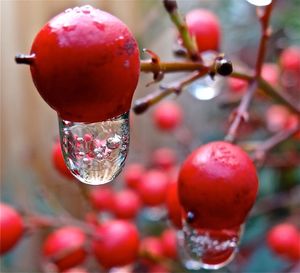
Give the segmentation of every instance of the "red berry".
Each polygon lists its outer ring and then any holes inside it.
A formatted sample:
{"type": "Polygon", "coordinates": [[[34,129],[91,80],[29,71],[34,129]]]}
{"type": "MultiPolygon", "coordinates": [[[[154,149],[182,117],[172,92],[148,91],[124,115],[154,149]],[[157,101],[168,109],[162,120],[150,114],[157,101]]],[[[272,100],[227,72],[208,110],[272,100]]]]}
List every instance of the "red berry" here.
{"type": "Polygon", "coordinates": [[[170,272],[166,266],[161,264],[154,264],[150,266],[149,265],[148,273],[170,273],[170,272]]]}
{"type": "Polygon", "coordinates": [[[20,240],[24,230],[23,221],[21,217],[17,211],[12,207],[6,204],[2,203],[0,203],[0,228],[1,234],[0,239],[1,237],[0,244],[0,255],[1,255],[12,249],[17,243],[20,240]]]}
{"type": "Polygon", "coordinates": [[[177,159],[175,152],[171,149],[166,147],[164,148],[160,148],[154,151],[152,155],[152,160],[154,167],[156,167],[164,170],[168,170],[176,165],[177,159]]]}
{"type": "Polygon", "coordinates": [[[144,175],[138,187],[138,192],[143,203],[148,206],[157,206],[163,204],[165,201],[168,184],[168,179],[166,175],[162,172],[157,170],[151,170],[144,174],[144,175]]]}
{"type": "Polygon", "coordinates": [[[38,33],[32,45],[31,54],[35,55],[34,60],[30,67],[34,83],[43,99],[55,110],[62,119],[73,121],[92,122],[106,120],[127,112],[130,108],[132,98],[139,76],[139,51],[136,41],[125,24],[112,15],[89,6],[84,6],[69,9],[50,20],[38,33]]]}
{"type": "Polygon", "coordinates": [[[138,213],[141,206],[140,198],[136,192],[128,189],[129,190],[123,190],[115,194],[113,202],[113,206],[112,211],[115,215],[117,218],[126,219],[131,219],[135,218],[138,213]]]}
{"type": "Polygon", "coordinates": [[[285,106],[281,105],[272,105],[267,109],[266,114],[266,124],[269,131],[273,132],[277,132],[282,130],[287,127],[286,126],[288,121],[289,116],[291,115],[289,111],[285,106]]]}
{"type": "Polygon", "coordinates": [[[273,86],[277,86],[278,85],[279,75],[279,70],[277,65],[272,63],[265,63],[262,68],[261,74],[262,78],[266,81],[271,85],[273,86]]]}
{"type": "Polygon", "coordinates": [[[46,258],[53,259],[58,268],[62,271],[80,264],[85,260],[86,256],[85,246],[84,245],[86,241],[86,237],[82,230],[76,227],[72,226],[68,226],[56,230],[47,237],[43,245],[43,254],[46,258]]]}
{"type": "Polygon", "coordinates": [[[145,254],[145,256],[149,256],[157,258],[162,257],[163,257],[164,250],[163,249],[162,242],[158,237],[150,236],[149,237],[145,237],[141,242],[140,247],[140,252],[145,254]]]}
{"type": "Polygon", "coordinates": [[[161,236],[161,240],[163,249],[164,256],[172,259],[176,259],[177,257],[177,244],[176,235],[176,231],[172,229],[168,229],[164,231],[161,236]]]}
{"type": "Polygon", "coordinates": [[[52,149],[52,159],[53,165],[58,172],[65,177],[69,179],[74,179],[74,177],[68,168],[65,162],[61,148],[60,142],[58,140],[54,145],[52,149]]]}
{"type": "Polygon", "coordinates": [[[280,56],[280,60],[279,61],[281,66],[283,70],[292,72],[296,72],[299,76],[300,74],[300,48],[296,47],[289,47],[285,49],[284,49],[280,56]]]}
{"type": "Polygon", "coordinates": [[[298,229],[293,225],[288,223],[285,223],[277,225],[270,230],[267,235],[267,242],[269,246],[276,254],[284,256],[289,259],[294,260],[300,260],[300,233],[298,229]]]}
{"type": "Polygon", "coordinates": [[[228,86],[230,90],[236,93],[245,92],[248,86],[248,82],[244,80],[236,78],[233,78],[229,77],[227,81],[228,82],[228,86]]]}
{"type": "Polygon", "coordinates": [[[145,172],[145,168],[140,164],[136,163],[135,164],[131,164],[125,167],[123,171],[123,174],[124,180],[127,186],[131,188],[137,188],[137,187],[140,182],[142,177],[145,172]]]}
{"type": "Polygon", "coordinates": [[[116,221],[111,221],[104,224],[97,229],[97,234],[100,238],[94,240],[93,247],[96,258],[100,264],[106,268],[116,267],[119,266],[123,266],[134,262],[137,257],[138,253],[139,245],[139,235],[137,230],[135,226],[131,223],[127,221],[121,220],[114,220],[116,221]]]}
{"type": "Polygon", "coordinates": [[[218,229],[229,228],[239,226],[244,222],[249,211],[254,204],[258,187],[258,180],[255,167],[248,155],[238,146],[225,142],[220,141],[218,142],[212,142],[202,146],[189,155],[183,164],[180,171],[178,185],[179,199],[182,206],[189,217],[188,221],[193,227],[213,229],[218,229]]]}
{"type": "Polygon", "coordinates": [[[183,115],[181,107],[176,103],[171,101],[166,101],[159,104],[154,111],[153,116],[154,122],[157,127],[161,130],[166,131],[171,131],[178,127],[181,124],[183,115]]]}
{"type": "Polygon", "coordinates": [[[90,201],[93,207],[98,210],[100,211],[111,210],[113,206],[113,202],[114,194],[111,188],[106,186],[100,186],[98,187],[94,187],[90,192],[90,201]]]}
{"type": "Polygon", "coordinates": [[[172,223],[176,228],[180,229],[182,228],[181,211],[182,210],[181,206],[179,202],[178,191],[178,185],[177,181],[174,182],[169,184],[168,187],[166,199],[166,203],[168,214],[168,216],[172,223]]]}
{"type": "Polygon", "coordinates": [[[62,272],[63,273],[88,273],[88,272],[85,268],[77,267],[73,267],[75,268],[71,268],[62,272]]]}
{"type": "Polygon", "coordinates": [[[215,14],[208,10],[202,9],[195,9],[186,14],[186,23],[189,31],[191,35],[195,37],[197,45],[198,51],[201,52],[209,50],[213,50],[218,51],[220,44],[221,29],[219,21],[215,14]]]}

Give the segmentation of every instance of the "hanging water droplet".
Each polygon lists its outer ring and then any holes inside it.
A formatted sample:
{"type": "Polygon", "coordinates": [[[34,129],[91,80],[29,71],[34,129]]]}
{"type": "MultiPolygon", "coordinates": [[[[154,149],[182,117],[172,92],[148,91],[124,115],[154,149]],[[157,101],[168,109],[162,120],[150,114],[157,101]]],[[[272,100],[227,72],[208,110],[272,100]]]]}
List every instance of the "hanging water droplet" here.
{"type": "Polygon", "coordinates": [[[243,225],[241,227],[233,229],[212,230],[204,229],[196,229],[192,227],[187,223],[183,221],[182,233],[179,234],[177,240],[181,247],[180,256],[183,264],[188,269],[199,269],[201,268],[215,270],[223,267],[233,260],[237,252],[240,239],[242,235],[243,225]]]}
{"type": "Polygon", "coordinates": [[[92,185],[98,185],[107,183],[111,181],[119,174],[124,164],[127,155],[129,143],[129,117],[128,112],[115,118],[106,121],[93,123],[75,122],[69,122],[59,118],[60,137],[65,160],[68,167],[75,177],[84,183],[92,185]]]}
{"type": "Polygon", "coordinates": [[[256,6],[265,6],[271,4],[272,0],[245,0],[248,2],[256,6]]]}

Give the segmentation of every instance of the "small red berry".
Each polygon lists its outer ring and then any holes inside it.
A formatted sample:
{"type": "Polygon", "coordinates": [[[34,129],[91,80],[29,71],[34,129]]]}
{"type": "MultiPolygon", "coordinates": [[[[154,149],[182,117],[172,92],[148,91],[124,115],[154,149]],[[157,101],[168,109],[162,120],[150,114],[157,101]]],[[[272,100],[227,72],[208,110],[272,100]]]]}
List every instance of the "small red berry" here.
{"type": "Polygon", "coordinates": [[[269,246],[275,254],[281,255],[291,260],[296,260],[294,261],[300,260],[300,233],[298,229],[293,225],[288,223],[284,223],[275,226],[268,232],[267,237],[267,242],[269,246]]]}
{"type": "Polygon", "coordinates": [[[163,249],[164,256],[169,258],[172,259],[176,259],[177,257],[177,244],[176,235],[176,231],[172,229],[168,229],[164,231],[161,236],[161,240],[163,249]]]}
{"type": "Polygon", "coordinates": [[[217,229],[230,228],[239,226],[244,222],[247,215],[254,204],[258,188],[258,180],[255,167],[248,155],[239,147],[227,142],[219,141],[209,143],[200,147],[190,154],[184,162],[180,171],[178,184],[179,200],[189,219],[187,219],[192,226],[198,228],[217,229]]]}
{"type": "Polygon", "coordinates": [[[138,186],[138,192],[139,194],[141,199],[146,206],[157,206],[163,204],[165,201],[168,184],[168,177],[163,172],[156,170],[151,170],[144,174],[144,175],[139,185],[138,186]]]}
{"type": "Polygon", "coordinates": [[[123,114],[129,110],[133,94],[139,78],[139,50],[135,39],[126,25],[113,15],[89,6],[83,6],[69,9],[50,20],[38,33],[32,45],[31,53],[34,57],[30,67],[34,84],[42,97],[58,114],[62,119],[81,122],[93,122],[106,120],[123,114]]]}
{"type": "Polygon", "coordinates": [[[158,258],[163,257],[164,253],[162,242],[159,237],[149,236],[149,237],[145,237],[141,242],[140,247],[140,252],[146,256],[150,256],[156,258],[158,258]]]}
{"type": "Polygon", "coordinates": [[[169,149],[171,148],[163,147],[165,148],[160,148],[155,150],[151,156],[154,167],[159,168],[165,170],[169,170],[173,167],[174,167],[177,161],[177,157],[174,151],[175,150],[169,149]]]}
{"type": "Polygon", "coordinates": [[[114,215],[118,218],[123,219],[132,219],[136,217],[138,213],[141,206],[141,202],[139,197],[137,193],[135,191],[127,189],[128,190],[123,190],[119,192],[114,195],[112,211],[114,215]]]}
{"type": "Polygon", "coordinates": [[[113,205],[114,192],[113,191],[110,187],[106,186],[97,186],[99,187],[94,187],[90,192],[90,201],[93,207],[98,210],[101,211],[109,211],[112,209],[113,205]]]}
{"type": "Polygon", "coordinates": [[[266,124],[269,131],[273,132],[277,132],[285,129],[286,128],[289,116],[291,115],[289,111],[286,106],[280,105],[272,105],[267,109],[266,114],[266,124]]]}
{"type": "Polygon", "coordinates": [[[264,63],[262,69],[261,74],[262,78],[266,81],[271,85],[273,86],[277,86],[278,85],[279,77],[279,70],[277,65],[272,63],[264,63]]]}
{"type": "Polygon", "coordinates": [[[166,203],[168,214],[168,216],[173,225],[177,228],[180,229],[182,228],[182,224],[181,213],[182,209],[179,201],[178,192],[178,185],[177,181],[176,181],[169,184],[168,187],[166,199],[166,203]]]}
{"type": "Polygon", "coordinates": [[[229,77],[227,81],[228,82],[228,86],[231,91],[237,93],[242,93],[246,90],[248,86],[248,82],[244,80],[236,78],[229,77]]]}
{"type": "Polygon", "coordinates": [[[95,239],[93,243],[93,248],[95,256],[99,263],[106,268],[122,266],[132,263],[136,260],[138,254],[139,244],[139,235],[137,230],[135,226],[131,223],[127,221],[121,220],[116,220],[105,223],[97,229],[97,234],[100,238],[95,239]]]}
{"type": "Polygon", "coordinates": [[[289,47],[283,50],[280,56],[280,60],[279,61],[281,66],[284,71],[295,72],[299,75],[300,75],[300,48],[291,46],[293,47],[289,47]]]}
{"type": "Polygon", "coordinates": [[[124,168],[123,173],[124,180],[127,186],[134,189],[137,188],[137,187],[140,182],[142,177],[145,172],[145,168],[140,164],[136,163],[132,164],[130,164],[124,168]]]}
{"type": "Polygon", "coordinates": [[[208,10],[202,9],[195,9],[186,14],[186,23],[189,31],[191,35],[195,37],[197,45],[198,51],[201,52],[209,50],[213,50],[218,51],[220,44],[221,29],[219,21],[215,14],[208,10]]]}
{"type": "Polygon", "coordinates": [[[153,116],[154,122],[158,129],[162,130],[163,131],[171,131],[178,127],[181,123],[183,118],[183,113],[181,108],[177,103],[170,101],[166,101],[159,104],[154,111],[153,116]]]}
{"type": "Polygon", "coordinates": [[[21,217],[17,211],[12,207],[6,204],[2,203],[0,203],[0,230],[1,234],[0,238],[0,255],[2,255],[13,248],[21,238],[24,228],[23,221],[21,217]]]}
{"type": "Polygon", "coordinates": [[[54,145],[52,149],[52,159],[53,165],[58,172],[65,177],[69,179],[74,179],[74,177],[66,165],[61,148],[60,142],[58,140],[54,145]]]}
{"type": "Polygon", "coordinates": [[[80,264],[84,261],[86,257],[86,253],[85,248],[86,237],[82,230],[76,227],[72,226],[68,226],[56,230],[47,237],[43,245],[43,255],[49,259],[53,259],[58,268],[62,271],[80,264]]]}

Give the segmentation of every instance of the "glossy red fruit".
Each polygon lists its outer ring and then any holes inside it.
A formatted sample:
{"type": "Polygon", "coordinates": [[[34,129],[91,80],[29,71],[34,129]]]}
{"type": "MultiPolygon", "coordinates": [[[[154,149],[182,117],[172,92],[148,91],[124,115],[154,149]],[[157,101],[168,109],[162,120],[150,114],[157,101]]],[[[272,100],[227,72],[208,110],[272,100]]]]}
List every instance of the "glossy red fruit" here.
{"type": "Polygon", "coordinates": [[[151,159],[152,157],[152,162],[154,166],[154,167],[165,170],[169,170],[173,167],[174,167],[177,162],[177,157],[174,151],[175,150],[165,147],[157,149],[152,153],[151,159]]]}
{"type": "Polygon", "coordinates": [[[114,193],[113,191],[110,187],[106,186],[99,186],[97,187],[93,187],[93,188],[90,192],[90,201],[93,207],[98,210],[101,211],[109,211],[112,209],[113,205],[114,193]]]}
{"type": "Polygon", "coordinates": [[[125,166],[123,173],[124,180],[127,186],[134,189],[137,188],[137,187],[140,182],[142,177],[145,172],[145,168],[140,164],[136,163],[135,163],[125,166]]]}
{"type": "Polygon", "coordinates": [[[137,257],[138,253],[139,245],[139,235],[136,227],[131,223],[127,221],[121,220],[116,220],[105,223],[97,229],[97,234],[99,237],[99,239],[95,239],[93,243],[93,248],[95,256],[99,263],[106,268],[110,268],[114,267],[123,266],[134,262],[137,257]]]}
{"type": "Polygon", "coordinates": [[[23,221],[21,217],[17,211],[12,207],[6,204],[2,203],[0,203],[0,230],[1,234],[0,238],[0,255],[4,254],[13,248],[21,238],[24,228],[23,221]]]}
{"type": "Polygon", "coordinates": [[[300,233],[298,229],[293,225],[288,223],[285,223],[274,226],[268,233],[267,236],[267,241],[268,245],[274,253],[295,261],[300,260],[300,233]]]}
{"type": "Polygon", "coordinates": [[[220,45],[221,33],[221,29],[219,21],[215,14],[208,10],[202,9],[195,9],[186,14],[186,23],[189,31],[191,35],[195,37],[197,45],[198,51],[201,52],[209,50],[213,50],[218,51],[220,45]]]}
{"type": "Polygon", "coordinates": [[[241,93],[245,92],[248,86],[248,82],[244,80],[236,78],[229,77],[227,81],[228,83],[229,90],[236,93],[241,93]]]}
{"type": "Polygon", "coordinates": [[[70,179],[74,179],[74,177],[66,165],[61,148],[60,142],[58,140],[54,145],[52,149],[52,161],[53,165],[58,172],[63,176],[66,178],[70,179]]]}
{"type": "Polygon", "coordinates": [[[180,171],[178,184],[179,200],[184,210],[188,215],[187,220],[192,227],[212,229],[217,229],[230,228],[239,226],[244,222],[247,215],[254,204],[258,188],[258,180],[255,167],[248,155],[239,147],[230,143],[221,141],[209,143],[200,147],[190,154],[184,162],[180,171]]]}
{"type": "Polygon", "coordinates": [[[157,206],[162,204],[165,202],[168,184],[168,177],[162,172],[158,170],[151,170],[144,174],[137,190],[143,203],[147,206],[157,206]]]}
{"type": "Polygon", "coordinates": [[[279,70],[277,65],[272,63],[264,63],[262,69],[261,74],[262,78],[266,81],[271,85],[273,86],[277,86],[278,85],[279,77],[279,70]]]}
{"type": "Polygon", "coordinates": [[[284,49],[281,53],[279,61],[282,69],[286,71],[292,72],[296,72],[299,76],[300,74],[300,48],[294,46],[284,49]]]}
{"type": "Polygon", "coordinates": [[[163,249],[163,253],[165,257],[167,257],[171,259],[176,259],[177,257],[177,244],[176,235],[176,231],[172,229],[166,229],[162,234],[161,236],[161,240],[163,249]]]}
{"type": "Polygon", "coordinates": [[[54,259],[55,263],[60,270],[65,270],[71,268],[80,264],[84,261],[86,257],[86,253],[85,248],[86,237],[82,230],[76,227],[72,226],[68,226],[56,230],[47,237],[43,245],[43,254],[46,258],[50,259],[54,259]]]}
{"type": "Polygon", "coordinates": [[[134,219],[137,215],[139,211],[141,206],[141,202],[139,197],[137,193],[136,192],[132,190],[127,189],[119,192],[115,194],[113,201],[112,211],[114,215],[118,218],[123,219],[134,219]]]}
{"type": "Polygon", "coordinates": [[[169,184],[168,187],[166,199],[166,205],[168,213],[168,216],[171,222],[177,229],[181,229],[182,227],[181,213],[182,209],[179,201],[178,190],[178,186],[177,181],[174,182],[169,184]]]}
{"type": "Polygon", "coordinates": [[[34,84],[45,101],[55,110],[62,119],[81,122],[93,122],[106,120],[127,112],[130,108],[132,98],[139,76],[139,52],[137,43],[127,26],[117,18],[110,14],[89,6],[83,6],[69,9],[50,20],[38,33],[32,45],[31,54],[35,55],[34,60],[30,67],[34,84]]]}
{"type": "Polygon", "coordinates": [[[181,108],[177,103],[170,101],[164,101],[158,105],[154,111],[153,116],[154,123],[158,129],[162,130],[163,131],[171,131],[178,127],[181,123],[183,118],[183,113],[181,108]]]}

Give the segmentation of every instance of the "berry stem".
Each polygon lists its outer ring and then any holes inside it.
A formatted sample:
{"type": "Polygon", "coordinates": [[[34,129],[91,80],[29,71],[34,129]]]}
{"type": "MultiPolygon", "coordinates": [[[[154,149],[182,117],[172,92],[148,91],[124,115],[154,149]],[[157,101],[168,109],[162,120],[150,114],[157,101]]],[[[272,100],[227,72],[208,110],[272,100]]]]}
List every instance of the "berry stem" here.
{"type": "Polygon", "coordinates": [[[237,109],[234,114],[234,118],[228,130],[228,132],[225,138],[226,141],[233,142],[235,141],[238,129],[240,125],[243,121],[247,121],[248,111],[250,105],[253,97],[255,93],[259,86],[259,82],[261,71],[265,56],[267,40],[268,40],[270,31],[269,30],[269,22],[274,2],[276,1],[272,1],[271,4],[266,7],[263,13],[260,17],[260,20],[262,31],[257,57],[256,64],[255,76],[253,80],[250,84],[248,89],[246,93],[242,98],[240,103],[237,109]]]}
{"type": "Polygon", "coordinates": [[[169,14],[170,18],[176,27],[181,36],[182,40],[184,46],[187,50],[189,58],[194,61],[201,61],[201,57],[198,53],[197,47],[195,42],[190,35],[186,24],[185,21],[179,12],[177,6],[177,2],[174,0],[164,0],[163,2],[166,10],[169,14]]]}

